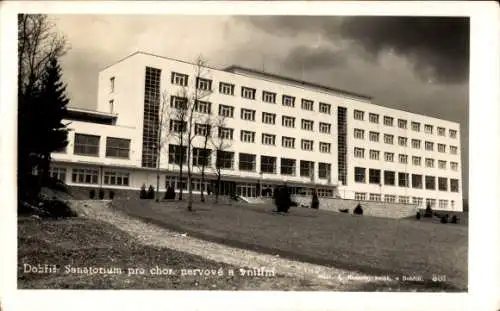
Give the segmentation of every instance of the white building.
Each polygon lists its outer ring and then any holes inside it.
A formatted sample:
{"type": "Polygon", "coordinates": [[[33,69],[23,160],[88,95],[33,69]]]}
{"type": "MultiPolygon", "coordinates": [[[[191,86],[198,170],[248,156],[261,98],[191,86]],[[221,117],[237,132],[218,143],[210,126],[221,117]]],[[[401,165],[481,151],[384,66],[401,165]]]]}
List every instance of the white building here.
{"type": "MultiPolygon", "coordinates": [[[[157,162],[155,149],[159,141],[157,126],[152,125],[158,118],[163,96],[167,99],[168,107],[176,105],[176,96],[191,98],[196,86],[203,90],[204,95],[195,118],[206,116],[208,111],[213,119],[225,114],[224,130],[212,126],[212,136],[215,142],[220,134],[229,139],[231,145],[218,155],[227,157],[220,162],[228,167],[222,171],[224,193],[235,192],[244,196],[270,195],[269,189],[285,182],[296,193],[309,193],[316,187],[320,196],[335,196],[348,199],[365,200],[377,200],[424,205],[430,203],[435,209],[462,210],[460,127],[458,123],[374,105],[369,97],[254,70],[234,66],[224,69],[203,68],[202,76],[196,74],[197,65],[141,52],[137,52],[102,70],[99,75],[97,112],[71,108],[67,119],[70,123],[69,144],[66,149],[53,155],[52,173],[70,185],[124,189],[139,189],[143,184],[156,186],[157,162]]],[[[178,183],[179,158],[175,156],[176,137],[170,133],[160,155],[161,191],[167,183],[186,190],[186,182],[178,183]]],[[[202,147],[203,136],[194,138],[193,162],[194,192],[208,185],[201,185],[197,163],[201,160],[198,148],[202,147]]],[[[210,167],[206,169],[209,184],[214,187],[216,155],[213,145],[209,143],[207,148],[212,150],[210,167]]],[[[174,118],[170,112],[164,118],[174,118]]],[[[162,130],[162,138],[169,131],[162,130]]]]}

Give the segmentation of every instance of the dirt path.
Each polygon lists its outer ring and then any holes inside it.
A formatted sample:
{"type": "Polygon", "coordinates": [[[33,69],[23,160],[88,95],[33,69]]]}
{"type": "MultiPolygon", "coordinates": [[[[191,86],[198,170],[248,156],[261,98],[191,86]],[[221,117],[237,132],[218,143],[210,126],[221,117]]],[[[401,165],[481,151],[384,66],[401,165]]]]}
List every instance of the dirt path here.
{"type": "MultiPolygon", "coordinates": [[[[375,280],[370,276],[358,273],[349,272],[344,270],[285,259],[279,257],[227,246],[194,238],[134,219],[122,212],[109,208],[107,202],[73,201],[72,205],[75,211],[81,216],[107,222],[126,232],[143,244],[172,249],[203,257],[213,261],[225,263],[236,266],[255,269],[262,268],[268,271],[272,271],[276,274],[301,279],[316,285],[318,289],[340,290],[345,291],[363,287],[370,283],[380,283],[380,280],[375,280]]],[[[388,281],[380,284],[387,288],[392,286],[397,281],[388,281]]]]}

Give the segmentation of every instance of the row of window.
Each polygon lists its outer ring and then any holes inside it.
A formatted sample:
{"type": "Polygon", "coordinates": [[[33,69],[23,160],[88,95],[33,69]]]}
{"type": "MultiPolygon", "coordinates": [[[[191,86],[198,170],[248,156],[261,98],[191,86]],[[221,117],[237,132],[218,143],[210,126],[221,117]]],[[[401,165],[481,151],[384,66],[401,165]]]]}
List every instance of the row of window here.
{"type": "MultiPolygon", "coordinates": [[[[425,190],[436,190],[436,176],[424,176],[420,174],[411,174],[411,184],[410,181],[410,174],[408,173],[383,170],[383,184],[382,181],[382,170],[378,169],[367,169],[362,167],[355,167],[354,172],[355,182],[360,183],[366,183],[367,179],[367,170],[368,170],[368,183],[372,184],[394,186],[397,184],[400,187],[410,187],[417,189],[423,189],[425,180],[425,190]],[[395,180],[397,175],[397,181],[395,180]]],[[[445,177],[437,177],[437,190],[442,191],[448,191],[448,187],[451,192],[459,192],[459,179],[449,179],[445,177]],[[449,181],[449,188],[448,185],[448,179],[449,181]]]]}
{"type": "MultiPolygon", "coordinates": [[[[369,159],[374,160],[380,160],[381,151],[377,150],[369,149],[369,159]]],[[[354,157],[359,158],[365,158],[365,148],[354,147],[354,157]]],[[[384,152],[384,160],[387,162],[394,162],[394,158],[395,154],[391,152],[384,152]]],[[[416,166],[422,166],[422,157],[418,156],[412,156],[412,164],[416,166]]],[[[425,158],[425,166],[431,168],[435,168],[435,159],[431,158],[425,158]]],[[[399,163],[404,164],[408,164],[408,155],[403,154],[399,154],[398,157],[399,163]]],[[[447,161],[442,160],[438,160],[438,169],[447,169],[447,161]]],[[[454,171],[458,171],[458,163],[456,162],[450,161],[450,168],[454,171]]]]}
{"type": "MultiPolygon", "coordinates": [[[[354,130],[354,138],[362,140],[366,139],[365,138],[365,130],[356,128],[354,130]]],[[[373,142],[380,142],[380,133],[373,131],[369,131],[369,140],[373,142]]],[[[394,144],[395,135],[389,134],[383,134],[383,139],[385,144],[394,144]]],[[[398,145],[403,147],[407,147],[409,141],[408,137],[398,136],[398,145]]],[[[434,151],[435,143],[430,141],[424,141],[425,151],[434,151]]],[[[420,149],[422,140],[418,139],[411,139],[411,147],[415,149],[420,149]]],[[[437,143],[437,151],[441,153],[446,153],[446,144],[437,143]]],[[[458,146],[449,145],[449,152],[452,154],[458,154],[458,146]]]]}
{"type": "MultiPolygon", "coordinates": [[[[73,168],[72,170],[71,179],[72,183],[87,184],[98,184],[99,176],[99,169],[84,168],[73,168]]],[[[103,185],[129,186],[130,182],[130,174],[128,173],[116,171],[103,171],[103,185]]],[[[50,167],[50,176],[59,180],[66,182],[67,171],[65,167],[50,167]]]]}
{"type": "MultiPolygon", "coordinates": [[[[256,161],[257,155],[245,153],[238,153],[238,169],[242,171],[257,171],[256,161]]],[[[193,154],[192,156],[193,166],[199,166],[203,165],[210,166],[211,162],[211,156],[213,151],[209,149],[193,148],[193,154]]],[[[216,151],[216,166],[223,169],[234,169],[235,153],[227,151],[216,151]]],[[[187,159],[186,153],[188,149],[184,146],[182,148],[178,145],[169,145],[169,163],[174,164],[186,163],[187,159]]],[[[264,173],[277,174],[277,157],[260,155],[260,172],[264,173]]],[[[280,175],[296,175],[297,160],[286,158],[280,158],[280,175]]],[[[316,166],[314,161],[299,160],[299,176],[304,177],[312,177],[314,171],[316,166]]],[[[324,179],[330,178],[331,174],[331,164],[319,162],[317,166],[318,173],[318,177],[324,179]]]]}
{"type": "MultiPolygon", "coordinates": [[[[455,201],[451,200],[441,199],[437,200],[433,198],[426,198],[425,200],[426,206],[430,206],[431,208],[435,208],[438,201],[439,203],[439,208],[444,209],[448,208],[449,205],[452,210],[455,206],[455,201]]],[[[365,200],[374,201],[382,201],[382,195],[377,193],[369,193],[369,194],[362,192],[355,192],[355,200],[362,201],[367,201],[365,200]]],[[[383,201],[389,203],[395,203],[410,204],[410,196],[398,196],[390,194],[385,194],[383,197],[383,201]]],[[[424,206],[424,197],[412,197],[411,204],[419,206],[424,206]]]]}
{"type": "MultiPolygon", "coordinates": [[[[84,134],[80,134],[76,133],[75,135],[74,148],[73,153],[77,155],[94,156],[99,156],[100,140],[100,136],[84,134]]],[[[130,144],[131,140],[127,139],[111,137],[106,137],[106,157],[121,158],[128,159],[130,152],[130,144]]]]}
{"type": "MultiPolygon", "coordinates": [[[[365,112],[360,110],[354,110],[353,115],[354,119],[357,120],[364,121],[365,117],[365,112]]],[[[395,119],[389,116],[383,116],[383,125],[393,127],[395,119]]],[[[379,114],[373,113],[369,113],[368,118],[369,122],[379,124],[379,120],[380,118],[379,114]]],[[[403,129],[407,129],[408,121],[404,119],[397,119],[397,124],[399,128],[403,129]]],[[[434,134],[434,126],[429,124],[424,124],[424,132],[427,134],[434,134]]],[[[421,128],[421,123],[413,121],[411,121],[411,128],[413,131],[420,132],[421,128]]],[[[446,136],[446,128],[442,127],[436,127],[436,131],[438,136],[446,136]]],[[[448,136],[451,138],[457,138],[457,130],[449,129],[448,132],[448,136]]]]}

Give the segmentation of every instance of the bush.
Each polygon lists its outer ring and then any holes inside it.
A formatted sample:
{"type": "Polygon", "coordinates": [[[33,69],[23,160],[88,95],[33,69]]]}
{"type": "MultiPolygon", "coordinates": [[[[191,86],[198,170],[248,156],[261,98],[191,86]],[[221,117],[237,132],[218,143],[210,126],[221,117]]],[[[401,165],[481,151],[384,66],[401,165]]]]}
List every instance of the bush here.
{"type": "Polygon", "coordinates": [[[43,217],[56,219],[61,218],[75,217],[77,216],[75,212],[71,210],[71,209],[65,202],[55,199],[48,200],[42,200],[39,205],[39,207],[42,212],[40,216],[43,217]]]}
{"type": "Polygon", "coordinates": [[[457,216],[455,215],[453,215],[451,221],[451,223],[456,224],[457,224],[459,220],[457,216]]]}
{"type": "Polygon", "coordinates": [[[316,191],[313,192],[313,193],[311,205],[311,208],[315,209],[319,209],[319,199],[316,191]]]}
{"type": "Polygon", "coordinates": [[[342,213],[349,213],[349,209],[340,209],[338,210],[342,213]]]}
{"type": "Polygon", "coordinates": [[[92,201],[95,197],[95,190],[93,189],[92,188],[89,192],[89,197],[92,201]]]}
{"type": "Polygon", "coordinates": [[[448,223],[448,218],[446,214],[445,216],[443,216],[441,217],[441,221],[440,222],[444,224],[448,223]]]}
{"type": "Polygon", "coordinates": [[[354,214],[357,215],[363,215],[363,210],[360,204],[358,204],[353,211],[354,214]]]}
{"type": "Polygon", "coordinates": [[[431,204],[428,204],[425,210],[424,217],[428,218],[432,218],[433,214],[433,211],[430,205],[431,204]]]}
{"type": "Polygon", "coordinates": [[[287,187],[285,186],[281,186],[283,187],[278,187],[275,191],[275,203],[278,212],[288,212],[289,209],[292,204],[291,197],[287,187]]]}
{"type": "Polygon", "coordinates": [[[102,200],[104,199],[105,193],[103,189],[100,189],[99,192],[99,199],[102,200]]]}
{"type": "Polygon", "coordinates": [[[113,200],[115,195],[114,191],[110,190],[109,193],[109,199],[112,200],[113,200]]]}
{"type": "Polygon", "coordinates": [[[416,214],[416,219],[419,220],[421,219],[421,214],[422,213],[418,212],[416,214]]]}
{"type": "Polygon", "coordinates": [[[148,189],[147,198],[150,199],[154,199],[155,197],[155,189],[151,184],[148,189]]]}
{"type": "Polygon", "coordinates": [[[174,200],[175,198],[175,191],[173,187],[169,186],[168,186],[165,193],[164,199],[169,200],[174,200]]]}
{"type": "Polygon", "coordinates": [[[146,187],[144,183],[141,187],[140,194],[140,199],[146,199],[147,197],[146,187]]]}

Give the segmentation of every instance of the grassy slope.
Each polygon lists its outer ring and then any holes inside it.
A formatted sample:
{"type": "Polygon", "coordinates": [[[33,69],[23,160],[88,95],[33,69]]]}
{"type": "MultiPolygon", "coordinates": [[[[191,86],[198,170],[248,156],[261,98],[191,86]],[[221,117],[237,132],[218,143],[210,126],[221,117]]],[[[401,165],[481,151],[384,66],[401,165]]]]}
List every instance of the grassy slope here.
{"type": "Polygon", "coordinates": [[[182,203],[176,202],[158,204],[150,201],[130,200],[119,200],[114,203],[115,207],[149,222],[205,239],[315,263],[374,274],[385,273],[393,273],[397,275],[421,275],[430,280],[433,274],[446,276],[448,284],[442,286],[459,290],[467,290],[467,252],[468,230],[466,226],[425,222],[364,217],[299,208],[292,209],[290,215],[282,216],[271,213],[272,206],[267,209],[254,206],[203,206],[196,204],[194,213],[188,213],[182,203]]]}

